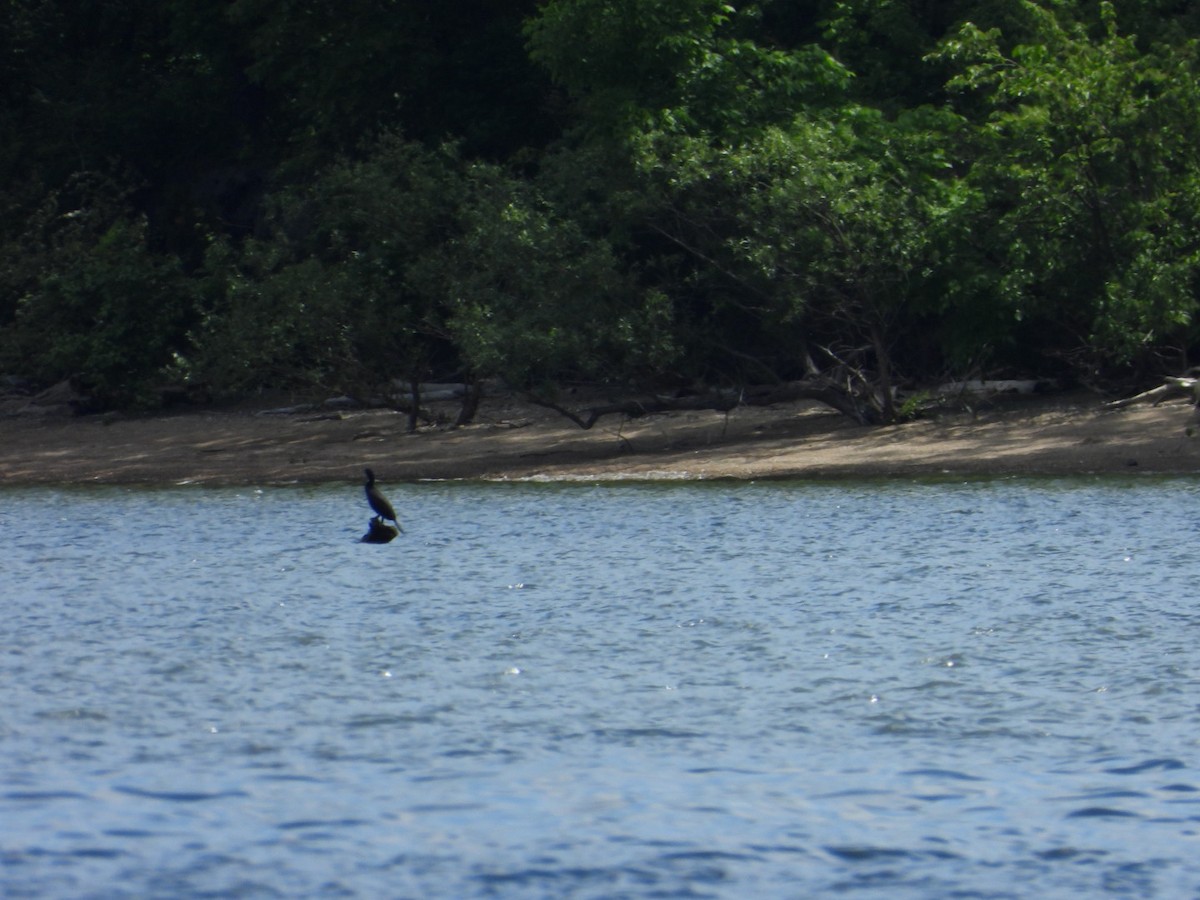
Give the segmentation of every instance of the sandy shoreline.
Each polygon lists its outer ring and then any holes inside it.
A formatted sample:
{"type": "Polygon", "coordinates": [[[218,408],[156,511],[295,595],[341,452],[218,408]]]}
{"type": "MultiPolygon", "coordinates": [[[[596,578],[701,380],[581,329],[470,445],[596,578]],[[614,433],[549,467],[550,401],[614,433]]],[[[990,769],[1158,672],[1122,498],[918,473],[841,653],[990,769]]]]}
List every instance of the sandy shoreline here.
{"type": "Polygon", "coordinates": [[[625,421],[610,416],[586,432],[555,413],[503,400],[486,401],[475,425],[457,429],[437,425],[406,434],[404,416],[385,410],[317,413],[265,414],[260,411],[200,411],[141,418],[8,415],[0,420],[0,484],[273,484],[359,481],[364,465],[374,468],[383,482],[443,479],[629,480],[1120,474],[1140,473],[1200,474],[1200,435],[1189,437],[1187,428],[1196,424],[1191,406],[1182,401],[1109,410],[1095,397],[1010,397],[974,413],[950,413],[897,426],[861,427],[820,405],[804,402],[765,408],[739,408],[730,413],[678,412],[625,421]]]}

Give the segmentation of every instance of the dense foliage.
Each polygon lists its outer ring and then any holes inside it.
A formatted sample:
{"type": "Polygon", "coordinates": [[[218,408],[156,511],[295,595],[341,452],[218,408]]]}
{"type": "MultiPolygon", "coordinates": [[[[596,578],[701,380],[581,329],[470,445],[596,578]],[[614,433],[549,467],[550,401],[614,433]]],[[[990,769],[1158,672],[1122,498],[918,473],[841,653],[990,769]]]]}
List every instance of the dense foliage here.
{"type": "Polygon", "coordinates": [[[474,0],[442,5],[415,0],[352,0],[348,4],[130,0],[84,5],[53,0],[13,0],[0,16],[0,371],[44,385],[68,378],[104,405],[152,405],[166,383],[202,383],[221,396],[265,388],[336,389],[360,396],[394,396],[427,379],[496,380],[548,395],[573,380],[628,387],[725,386],[825,378],[886,421],[899,415],[895,389],[949,376],[1008,372],[1103,382],[1186,368],[1200,341],[1200,11],[1179,0],[822,0],[801,4],[775,0],[474,0]]]}

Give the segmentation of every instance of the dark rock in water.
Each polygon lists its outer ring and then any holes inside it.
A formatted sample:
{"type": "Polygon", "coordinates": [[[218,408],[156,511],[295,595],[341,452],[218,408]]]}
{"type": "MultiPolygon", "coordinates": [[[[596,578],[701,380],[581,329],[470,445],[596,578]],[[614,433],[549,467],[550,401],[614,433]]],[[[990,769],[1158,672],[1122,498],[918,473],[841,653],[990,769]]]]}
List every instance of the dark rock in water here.
{"type": "Polygon", "coordinates": [[[368,532],[361,538],[361,542],[377,544],[382,544],[390,542],[396,538],[400,531],[377,516],[370,520],[368,532]]]}

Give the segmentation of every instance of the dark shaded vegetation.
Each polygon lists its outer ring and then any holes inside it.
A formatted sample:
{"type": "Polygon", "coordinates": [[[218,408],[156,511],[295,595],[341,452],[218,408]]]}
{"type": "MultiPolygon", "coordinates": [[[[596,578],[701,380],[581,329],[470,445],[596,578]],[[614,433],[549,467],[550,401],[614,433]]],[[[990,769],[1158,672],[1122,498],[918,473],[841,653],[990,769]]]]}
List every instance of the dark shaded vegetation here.
{"type": "Polygon", "coordinates": [[[333,391],[417,408],[423,381],[466,383],[465,422],[483,384],[501,382],[557,405],[567,384],[606,384],[615,396],[762,398],[776,389],[823,399],[862,422],[904,417],[903,389],[958,376],[1037,375],[1103,386],[1141,382],[1194,362],[1200,265],[1200,16],[1193,3],[1135,0],[1123,4],[1016,0],[862,0],[738,3],[700,0],[495,0],[438,5],[414,0],[353,0],[347,4],[122,0],[89,6],[44,0],[13,0],[0,17],[0,371],[43,386],[69,379],[99,407],[152,407],[180,386],[203,387],[203,396],[235,397],[263,389],[333,391]]]}

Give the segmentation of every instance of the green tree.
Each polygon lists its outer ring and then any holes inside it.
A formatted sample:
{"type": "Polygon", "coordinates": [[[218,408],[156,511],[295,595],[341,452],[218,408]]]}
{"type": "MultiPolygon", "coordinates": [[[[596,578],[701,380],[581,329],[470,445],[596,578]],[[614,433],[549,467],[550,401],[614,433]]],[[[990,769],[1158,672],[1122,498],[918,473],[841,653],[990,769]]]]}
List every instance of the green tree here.
{"type": "Polygon", "coordinates": [[[739,133],[788,118],[802,104],[828,100],[843,89],[849,73],[814,43],[796,47],[774,47],[755,42],[754,35],[761,32],[761,11],[751,3],[738,7],[723,0],[550,0],[527,25],[531,54],[577,102],[581,126],[597,138],[619,138],[661,128],[683,132],[739,133]]]}
{"type": "Polygon", "coordinates": [[[940,53],[960,69],[951,86],[970,94],[968,110],[981,100],[974,160],[968,178],[986,204],[974,217],[974,228],[997,271],[992,299],[1042,353],[1072,355],[1088,368],[1133,361],[1172,342],[1179,344],[1195,312],[1200,240],[1196,211],[1200,198],[1200,92],[1197,88],[1197,46],[1195,42],[1143,52],[1133,37],[1120,34],[1114,5],[1101,3],[1102,31],[1098,36],[1034,3],[1020,3],[1039,40],[1004,50],[1001,33],[965,25],[940,53]]]}
{"type": "Polygon", "coordinates": [[[111,179],[94,176],[78,176],[66,190],[51,193],[25,223],[24,230],[0,246],[0,308],[11,309],[11,319],[0,332],[0,365],[46,384],[70,378],[100,406],[154,405],[163,373],[183,347],[182,336],[197,307],[194,286],[172,258],[154,255],[148,246],[146,218],[129,211],[126,195],[111,179]]]}
{"type": "Polygon", "coordinates": [[[415,268],[455,235],[462,192],[461,166],[452,149],[432,151],[390,134],[375,143],[362,160],[344,160],[330,167],[311,186],[288,189],[274,199],[271,236],[247,241],[240,251],[219,244],[210,260],[213,300],[198,342],[197,366],[227,391],[242,391],[254,382],[290,387],[321,386],[362,394],[377,391],[393,396],[396,382],[411,384],[424,377],[446,341],[438,299],[423,292],[411,276],[415,268]]]}
{"type": "Polygon", "coordinates": [[[801,115],[786,127],[769,128],[753,142],[723,149],[697,139],[657,143],[657,154],[648,160],[663,195],[661,229],[724,284],[723,301],[757,322],[750,341],[730,349],[747,358],[760,354],[765,334],[785,337],[784,357],[774,364],[774,374],[820,374],[844,386],[844,409],[863,421],[891,420],[898,416],[894,398],[896,348],[908,340],[925,301],[929,271],[956,210],[965,201],[937,139],[958,120],[927,110],[892,121],[873,110],[850,107],[832,116],[801,115]]]}
{"type": "Polygon", "coordinates": [[[551,395],[564,379],[624,382],[664,365],[673,354],[667,304],[653,292],[643,292],[622,270],[608,242],[586,234],[578,223],[557,213],[530,184],[511,178],[494,167],[474,166],[469,177],[470,195],[464,205],[461,236],[447,245],[445,256],[426,258],[425,281],[446,299],[446,327],[470,372],[479,377],[499,378],[517,388],[551,395]]]}
{"type": "Polygon", "coordinates": [[[210,260],[215,296],[198,342],[197,368],[234,393],[262,383],[290,387],[332,386],[358,394],[399,394],[398,383],[411,388],[413,416],[419,403],[415,386],[432,373],[459,372],[472,386],[487,378],[502,378],[517,388],[542,389],[563,377],[610,378],[669,353],[668,332],[650,327],[661,310],[623,276],[610,249],[546,203],[532,186],[491,163],[464,163],[450,147],[433,152],[395,136],[386,136],[360,161],[343,161],[326,171],[311,188],[288,190],[277,199],[272,237],[247,242],[239,253],[219,244],[210,260]]]}

